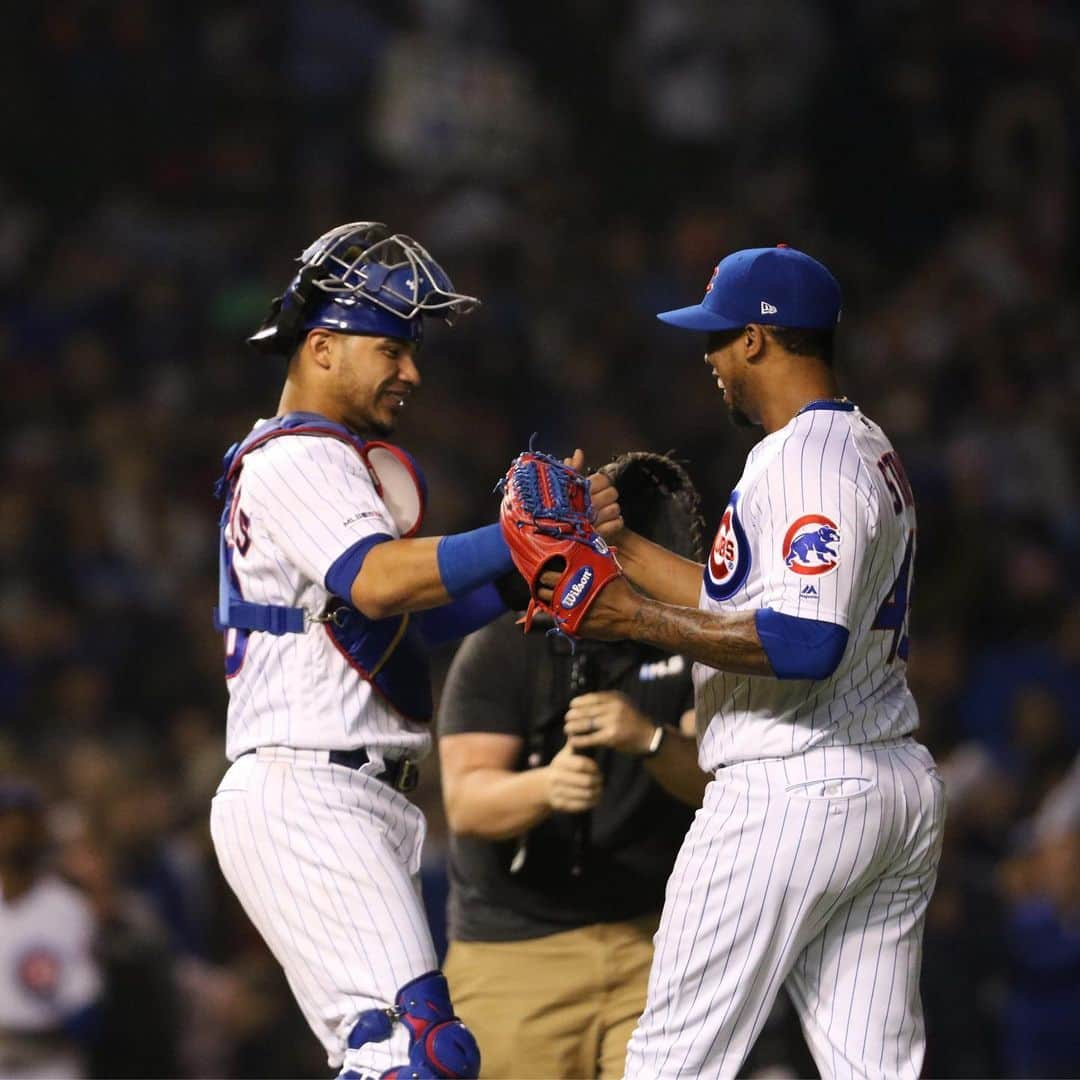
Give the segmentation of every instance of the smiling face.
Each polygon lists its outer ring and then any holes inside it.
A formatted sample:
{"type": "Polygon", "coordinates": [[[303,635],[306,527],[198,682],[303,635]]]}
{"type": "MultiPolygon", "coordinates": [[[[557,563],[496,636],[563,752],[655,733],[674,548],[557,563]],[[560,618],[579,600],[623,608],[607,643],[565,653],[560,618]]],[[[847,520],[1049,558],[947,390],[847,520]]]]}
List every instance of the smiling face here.
{"type": "Polygon", "coordinates": [[[421,383],[416,361],[416,353],[414,344],[397,338],[334,334],[340,350],[337,384],[345,423],[359,433],[386,436],[392,433],[402,412],[421,383]]]}
{"type": "Polygon", "coordinates": [[[743,344],[743,330],[710,334],[706,345],[705,362],[711,369],[728,410],[732,423],[740,427],[754,426],[757,422],[754,418],[751,389],[749,384],[751,369],[746,360],[746,350],[743,344]]]}
{"type": "Polygon", "coordinates": [[[290,368],[290,375],[282,401],[282,411],[305,410],[319,413],[365,436],[387,437],[394,431],[400,415],[420,385],[421,379],[416,363],[416,347],[412,342],[392,337],[340,333],[320,328],[310,332],[290,368]]]}

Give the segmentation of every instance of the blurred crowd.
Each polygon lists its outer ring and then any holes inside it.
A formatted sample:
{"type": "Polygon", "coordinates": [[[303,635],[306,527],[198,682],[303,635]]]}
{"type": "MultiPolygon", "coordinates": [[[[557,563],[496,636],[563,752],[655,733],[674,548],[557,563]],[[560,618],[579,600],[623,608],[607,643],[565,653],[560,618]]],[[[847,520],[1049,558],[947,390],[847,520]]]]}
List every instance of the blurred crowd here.
{"type": "MultiPolygon", "coordinates": [[[[50,868],[86,892],[99,923],[104,1018],[88,1056],[92,1076],[302,1076],[328,1071],[274,964],[220,879],[208,841],[208,803],[224,767],[222,646],[209,621],[216,588],[215,478],[224,449],[275,408],[282,371],[241,344],[292,275],[292,260],[312,238],[338,222],[371,218],[418,237],[484,307],[450,331],[432,331],[419,361],[424,383],[397,435],[424,466],[432,494],[426,532],[441,533],[494,520],[493,481],[534,430],[553,452],[581,445],[595,464],[627,448],[672,449],[687,462],[715,522],[754,438],[727,426],[696,347],[655,321],[653,312],[696,301],[722,253],[785,241],[826,261],[846,288],[838,364],[844,390],[892,435],[916,490],[920,524],[910,677],[950,792],[947,849],[927,928],[924,979],[931,1076],[1077,1076],[1080,1068],[1080,596],[1072,570],[1080,555],[1080,191],[1080,13],[1068,0],[766,0],[561,0],[527,6],[484,0],[279,0],[266,4],[60,0],[7,13],[0,68],[7,151],[0,166],[0,360],[5,388],[0,446],[0,775],[34,780],[47,795],[50,868]]],[[[418,795],[432,823],[425,871],[435,926],[440,925],[442,815],[433,760],[418,795]]]]}

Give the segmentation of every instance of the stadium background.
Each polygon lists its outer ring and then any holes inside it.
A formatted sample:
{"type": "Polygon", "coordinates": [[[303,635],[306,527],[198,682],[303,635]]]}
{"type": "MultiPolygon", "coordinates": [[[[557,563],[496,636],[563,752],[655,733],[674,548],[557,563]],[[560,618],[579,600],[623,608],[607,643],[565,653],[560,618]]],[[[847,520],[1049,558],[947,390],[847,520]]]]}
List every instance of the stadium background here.
{"type": "MultiPolygon", "coordinates": [[[[1080,134],[1080,15],[1067,0],[917,3],[900,0],[551,0],[542,6],[471,0],[235,3],[60,0],[7,11],[0,49],[0,359],[4,380],[0,506],[0,771],[37,778],[49,795],[57,865],[88,891],[102,920],[108,1024],[91,1066],[99,1076],[320,1076],[327,1070],[273,965],[219,879],[207,835],[207,803],[223,767],[221,644],[209,625],[216,577],[213,484],[224,447],[275,408],[281,371],[242,348],[305,243],[338,221],[372,217],[418,237],[485,306],[451,333],[432,332],[420,364],[425,383],[399,434],[426,469],[433,494],[428,532],[453,531],[493,519],[492,481],[535,429],[554,451],[581,444],[595,463],[624,448],[675,449],[689,464],[715,522],[752,438],[727,426],[694,342],[655,323],[653,312],[695,300],[721,252],[783,241],[822,257],[846,286],[840,367],[845,390],[888,429],[905,460],[919,501],[920,535],[911,671],[927,741],[942,763],[951,790],[947,848],[928,924],[924,981],[931,1076],[1080,1075],[1080,778],[1073,764],[1080,739],[1080,604],[1077,593],[1080,382],[1076,172],[1080,134]]],[[[444,831],[433,761],[419,796],[432,822],[425,869],[437,924],[444,831]]]]}

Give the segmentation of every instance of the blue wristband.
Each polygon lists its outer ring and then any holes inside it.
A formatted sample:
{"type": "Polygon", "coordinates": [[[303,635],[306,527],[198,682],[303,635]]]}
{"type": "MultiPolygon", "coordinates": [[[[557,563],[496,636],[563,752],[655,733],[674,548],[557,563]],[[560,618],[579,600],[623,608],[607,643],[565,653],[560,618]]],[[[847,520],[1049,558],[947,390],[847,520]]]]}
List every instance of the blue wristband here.
{"type": "Polygon", "coordinates": [[[436,549],[440,576],[447,593],[455,599],[483,584],[490,582],[513,568],[513,560],[498,523],[471,531],[442,537],[436,549]]]}
{"type": "Polygon", "coordinates": [[[832,623],[795,617],[777,612],[768,607],[755,611],[755,623],[760,641],[777,679],[802,679],[821,680],[833,675],[842,658],[849,638],[848,628],[832,623]]]}

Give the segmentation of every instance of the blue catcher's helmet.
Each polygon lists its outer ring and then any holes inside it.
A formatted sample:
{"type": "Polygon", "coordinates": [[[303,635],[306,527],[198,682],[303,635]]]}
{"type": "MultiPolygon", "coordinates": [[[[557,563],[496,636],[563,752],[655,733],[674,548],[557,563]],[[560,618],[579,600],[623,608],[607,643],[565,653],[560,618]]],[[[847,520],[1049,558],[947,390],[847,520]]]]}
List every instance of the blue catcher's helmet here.
{"type": "Polygon", "coordinates": [[[354,222],[338,226],[317,239],[298,257],[302,267],[281,297],[275,299],[269,316],[247,342],[263,352],[290,356],[309,329],[321,327],[345,333],[398,337],[419,344],[422,339],[424,316],[439,315],[451,325],[457,315],[471,312],[479,303],[478,299],[455,292],[450,278],[432,256],[415,240],[402,234],[391,234],[384,224],[373,222],[354,222]]]}

